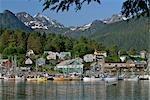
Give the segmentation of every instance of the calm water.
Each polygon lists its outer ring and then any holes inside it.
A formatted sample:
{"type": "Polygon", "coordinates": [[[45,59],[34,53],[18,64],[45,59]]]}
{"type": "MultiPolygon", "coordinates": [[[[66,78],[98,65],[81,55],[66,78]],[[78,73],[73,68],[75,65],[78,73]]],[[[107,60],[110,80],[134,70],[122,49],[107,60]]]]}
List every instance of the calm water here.
{"type": "Polygon", "coordinates": [[[116,85],[107,85],[103,82],[78,82],[80,81],[72,82],[55,82],[51,81],[38,83],[36,82],[22,82],[4,81],[0,80],[0,100],[150,100],[150,81],[129,82],[125,81],[121,81],[116,85]]]}

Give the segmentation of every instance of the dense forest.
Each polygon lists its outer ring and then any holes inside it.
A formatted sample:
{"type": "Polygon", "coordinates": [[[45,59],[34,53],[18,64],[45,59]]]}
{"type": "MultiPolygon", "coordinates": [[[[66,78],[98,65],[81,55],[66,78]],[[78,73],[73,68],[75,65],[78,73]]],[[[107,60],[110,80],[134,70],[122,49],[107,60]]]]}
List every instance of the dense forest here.
{"type": "Polygon", "coordinates": [[[72,56],[72,58],[77,57],[82,57],[86,54],[94,53],[95,50],[102,51],[106,51],[108,56],[106,59],[106,61],[112,61],[116,62],[120,60],[119,57],[119,55],[136,54],[136,53],[135,49],[132,49],[128,51],[128,52],[122,49],[119,49],[119,47],[115,45],[110,46],[109,49],[107,46],[107,48],[101,43],[97,42],[94,40],[88,39],[84,37],[81,37],[77,39],[74,39],[68,36],[67,36],[59,34],[48,33],[50,34],[35,32],[28,32],[28,33],[18,29],[19,30],[14,30],[2,29],[0,33],[0,53],[2,58],[8,58],[15,55],[17,56],[18,63],[19,63],[22,65],[26,57],[26,53],[27,51],[32,49],[36,55],[36,58],[33,59],[43,56],[44,51],[62,52],[66,51],[67,52],[71,52],[72,56]]]}

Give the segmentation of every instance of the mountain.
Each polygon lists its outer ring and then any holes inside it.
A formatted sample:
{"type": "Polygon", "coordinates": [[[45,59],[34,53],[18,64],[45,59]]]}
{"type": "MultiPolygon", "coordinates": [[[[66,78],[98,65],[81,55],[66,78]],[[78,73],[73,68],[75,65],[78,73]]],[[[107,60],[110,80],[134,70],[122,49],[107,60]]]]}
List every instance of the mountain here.
{"type": "Polygon", "coordinates": [[[3,28],[16,29],[21,29],[27,31],[32,31],[32,29],[31,28],[26,26],[27,25],[23,25],[25,24],[21,22],[15,15],[16,14],[14,14],[10,11],[8,10],[6,10],[2,13],[0,13],[0,27],[3,28]]]}
{"type": "Polygon", "coordinates": [[[84,25],[79,27],[71,27],[71,30],[66,33],[67,34],[75,38],[80,38],[78,37],[84,36],[88,38],[93,39],[99,42],[104,44],[107,47],[111,47],[112,45],[116,45],[120,48],[128,50],[131,49],[141,50],[146,49],[150,49],[149,38],[150,40],[150,33],[148,32],[148,28],[150,25],[150,23],[148,23],[150,19],[150,17],[131,18],[130,17],[129,22],[124,16],[118,15],[113,15],[112,17],[107,19],[101,20],[96,20],[89,24],[84,25]]]}
{"type": "Polygon", "coordinates": [[[128,19],[123,16],[124,15],[118,14],[114,14],[114,16],[113,14],[111,18],[107,18],[102,21],[106,24],[109,24],[121,21],[126,20],[128,19]]]}
{"type": "Polygon", "coordinates": [[[20,12],[15,15],[27,26],[30,27],[35,30],[38,31],[42,31],[43,33],[43,31],[47,32],[60,33],[65,33],[63,32],[67,30],[65,29],[69,29],[63,26],[65,25],[61,24],[55,20],[46,16],[42,15],[41,13],[37,13],[35,16],[31,16],[31,15],[25,12],[20,12]]]}
{"type": "Polygon", "coordinates": [[[135,18],[130,18],[128,22],[127,19],[127,18],[119,14],[115,14],[111,17],[103,20],[94,20],[93,22],[83,25],[77,27],[71,26],[73,27],[66,27],[62,24],[53,19],[43,15],[39,13],[34,16],[32,16],[29,14],[25,12],[21,12],[16,14],[16,15],[11,12],[7,10],[6,10],[2,13],[0,13],[0,22],[1,20],[0,26],[3,28],[8,28],[15,29],[19,28],[25,30],[31,30],[42,32],[46,32],[50,33],[52,32],[57,34],[61,34],[73,37],[74,38],[78,38],[82,36],[84,36],[88,38],[93,39],[104,44],[105,46],[109,47],[113,45],[116,45],[121,48],[126,49],[134,49],[138,50],[147,49],[150,47],[149,44],[149,37],[148,26],[150,26],[148,22],[149,19],[150,21],[150,17],[141,17],[137,19],[135,18]]]}
{"type": "Polygon", "coordinates": [[[129,19],[129,21],[123,21],[123,20],[118,22],[107,24],[101,29],[98,30],[91,35],[87,37],[89,37],[98,41],[102,43],[106,46],[109,47],[113,45],[116,45],[121,48],[126,49],[134,49],[139,50],[146,49],[150,49],[149,47],[150,47],[149,41],[150,37],[149,38],[150,34],[148,28],[150,25],[150,23],[148,23],[150,19],[150,17],[139,17],[141,18],[136,19],[138,18],[129,19]]]}
{"type": "Polygon", "coordinates": [[[87,37],[91,35],[97,31],[97,30],[101,29],[105,26],[105,22],[104,24],[101,20],[96,20],[88,24],[82,25],[84,26],[75,27],[71,27],[70,30],[65,33],[66,34],[72,37],[77,38],[83,36],[87,37]]]}

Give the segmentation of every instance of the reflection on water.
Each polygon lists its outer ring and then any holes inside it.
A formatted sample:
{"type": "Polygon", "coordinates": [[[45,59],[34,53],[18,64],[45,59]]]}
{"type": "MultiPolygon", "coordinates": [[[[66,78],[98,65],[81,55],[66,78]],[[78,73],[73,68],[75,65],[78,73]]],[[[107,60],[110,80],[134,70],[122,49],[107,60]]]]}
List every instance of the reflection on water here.
{"type": "Polygon", "coordinates": [[[121,81],[116,85],[111,85],[107,86],[104,82],[90,82],[74,81],[76,82],[70,81],[64,81],[55,82],[57,81],[39,82],[41,83],[33,82],[22,82],[4,81],[0,80],[0,100],[150,100],[149,96],[149,81],[130,82],[126,81],[121,81]]]}

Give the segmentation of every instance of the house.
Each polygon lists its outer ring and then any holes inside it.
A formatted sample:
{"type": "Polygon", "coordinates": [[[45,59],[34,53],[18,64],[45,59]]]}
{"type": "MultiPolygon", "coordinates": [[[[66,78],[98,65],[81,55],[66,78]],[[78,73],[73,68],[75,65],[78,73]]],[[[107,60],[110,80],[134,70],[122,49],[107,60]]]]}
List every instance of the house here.
{"type": "Polygon", "coordinates": [[[71,52],[60,52],[58,56],[60,58],[58,59],[64,60],[70,58],[71,58],[71,52]]]}
{"type": "Polygon", "coordinates": [[[29,58],[28,57],[25,61],[26,66],[27,65],[29,65],[33,64],[33,61],[29,58]]]}
{"type": "Polygon", "coordinates": [[[127,58],[127,56],[120,56],[120,58],[121,62],[125,62],[127,58]]]}
{"type": "Polygon", "coordinates": [[[63,61],[56,65],[55,70],[57,70],[64,73],[71,73],[75,72],[81,74],[83,73],[83,65],[79,59],[70,59],[72,60],[67,60],[63,61]]]}
{"type": "Polygon", "coordinates": [[[134,62],[136,67],[138,68],[138,67],[142,68],[146,68],[147,64],[147,62],[145,61],[136,61],[134,62]]]}
{"type": "Polygon", "coordinates": [[[60,55],[56,52],[49,51],[47,54],[48,54],[46,58],[49,60],[53,60],[51,59],[56,60],[57,59],[57,55],[60,55]]]}
{"type": "Polygon", "coordinates": [[[102,65],[106,68],[130,68],[135,67],[135,64],[133,63],[105,63],[102,65]]]}
{"type": "Polygon", "coordinates": [[[34,51],[33,50],[29,50],[28,52],[27,50],[26,56],[29,56],[34,55],[34,51]]]}
{"type": "Polygon", "coordinates": [[[7,68],[13,67],[12,66],[12,62],[8,59],[0,59],[0,67],[7,68]]]}
{"type": "Polygon", "coordinates": [[[36,60],[36,64],[37,66],[41,66],[45,65],[45,61],[46,61],[44,58],[40,58],[36,60]]]}
{"type": "Polygon", "coordinates": [[[102,56],[107,57],[107,52],[105,51],[99,51],[95,50],[94,55],[104,55],[102,56]]]}
{"type": "Polygon", "coordinates": [[[143,50],[141,51],[140,52],[140,57],[142,58],[146,58],[146,52],[147,51],[143,50]]]}
{"type": "Polygon", "coordinates": [[[85,62],[93,62],[94,60],[94,55],[92,54],[86,54],[83,58],[85,62]]]}

